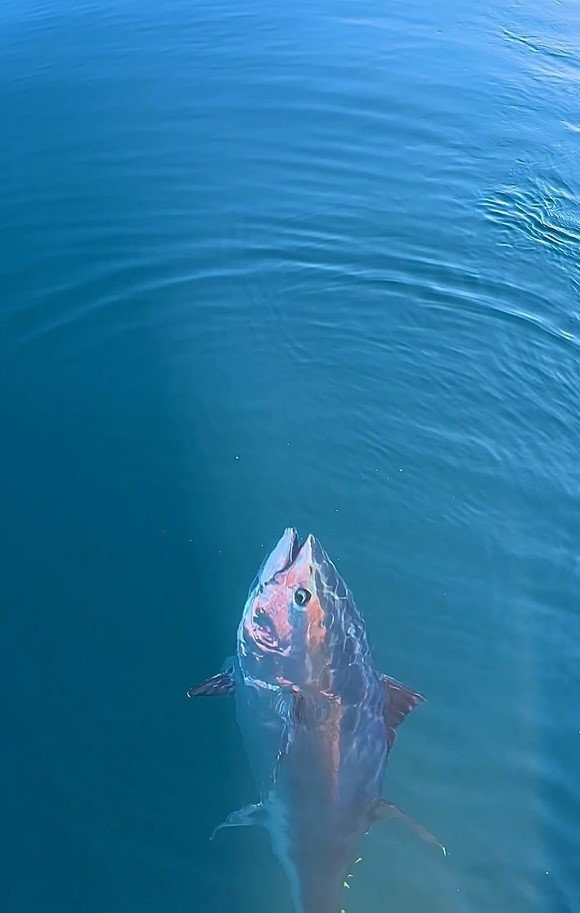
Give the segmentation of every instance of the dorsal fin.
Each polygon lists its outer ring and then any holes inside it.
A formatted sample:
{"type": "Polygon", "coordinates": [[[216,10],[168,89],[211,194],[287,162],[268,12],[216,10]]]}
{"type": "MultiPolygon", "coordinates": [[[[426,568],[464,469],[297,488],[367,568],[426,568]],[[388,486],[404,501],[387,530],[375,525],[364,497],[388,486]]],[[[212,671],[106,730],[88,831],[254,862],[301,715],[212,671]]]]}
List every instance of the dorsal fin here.
{"type": "Polygon", "coordinates": [[[391,749],[396,737],[395,728],[401,724],[412,709],[426,699],[423,695],[414,691],[391,677],[383,676],[385,687],[384,715],[387,734],[387,739],[389,750],[391,749]]]}

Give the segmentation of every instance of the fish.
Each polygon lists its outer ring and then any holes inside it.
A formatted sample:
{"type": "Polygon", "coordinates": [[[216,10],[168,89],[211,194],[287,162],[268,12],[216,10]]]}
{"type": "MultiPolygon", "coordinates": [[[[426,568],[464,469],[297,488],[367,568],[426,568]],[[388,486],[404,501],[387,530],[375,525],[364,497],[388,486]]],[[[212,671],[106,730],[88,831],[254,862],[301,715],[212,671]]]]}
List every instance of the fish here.
{"type": "Polygon", "coordinates": [[[316,537],[310,533],[302,544],[296,529],[289,526],[264,561],[250,589],[237,632],[236,654],[225,662],[221,671],[188,690],[188,697],[233,695],[237,719],[260,800],[231,814],[213,832],[228,827],[259,825],[268,829],[274,853],[286,872],[296,913],[340,913],[350,870],[359,856],[361,841],[375,821],[395,817],[403,820],[422,838],[446,850],[429,831],[381,795],[387,760],[395,741],[396,731],[408,714],[425,700],[425,696],[376,669],[364,621],[346,584],[316,537]]]}

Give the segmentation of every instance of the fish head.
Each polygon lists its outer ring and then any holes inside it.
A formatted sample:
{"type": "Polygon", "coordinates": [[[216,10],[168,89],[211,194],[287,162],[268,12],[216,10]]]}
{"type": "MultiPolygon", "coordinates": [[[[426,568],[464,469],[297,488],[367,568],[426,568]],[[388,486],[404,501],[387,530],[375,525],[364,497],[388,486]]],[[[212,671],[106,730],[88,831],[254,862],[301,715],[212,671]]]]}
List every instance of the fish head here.
{"type": "Polygon", "coordinates": [[[321,677],[330,664],[333,636],[339,620],[341,601],[347,598],[347,588],[317,539],[310,534],[301,545],[296,529],[288,528],[263,564],[246,603],[238,634],[240,664],[245,677],[268,686],[292,686],[299,690],[311,684],[319,686],[321,677]]]}

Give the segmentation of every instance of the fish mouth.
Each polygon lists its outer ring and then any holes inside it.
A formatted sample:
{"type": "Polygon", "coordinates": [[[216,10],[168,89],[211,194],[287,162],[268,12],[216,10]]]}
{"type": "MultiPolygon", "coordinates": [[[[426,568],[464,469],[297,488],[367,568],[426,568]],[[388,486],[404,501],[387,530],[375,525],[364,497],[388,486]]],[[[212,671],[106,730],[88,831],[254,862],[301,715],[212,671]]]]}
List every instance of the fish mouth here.
{"type": "Polygon", "coordinates": [[[299,554],[301,549],[301,545],[297,530],[293,526],[285,529],[278,543],[265,560],[258,577],[259,584],[263,586],[270,582],[276,574],[288,570],[295,561],[299,554]]]}
{"type": "Polygon", "coordinates": [[[277,575],[290,570],[299,559],[307,565],[315,566],[319,561],[319,550],[317,541],[313,535],[309,534],[304,541],[301,541],[296,528],[288,527],[284,531],[277,544],[264,561],[256,580],[257,585],[262,588],[274,580],[277,575]]]}
{"type": "Polygon", "coordinates": [[[292,537],[286,563],[282,570],[287,571],[297,562],[299,558],[303,561],[312,565],[316,563],[315,554],[315,550],[317,546],[317,539],[310,533],[302,542],[300,539],[296,530],[291,528],[292,537]]]}
{"type": "Polygon", "coordinates": [[[302,546],[297,530],[291,527],[291,543],[290,550],[288,558],[288,568],[292,565],[298,556],[301,550],[302,546]]]}

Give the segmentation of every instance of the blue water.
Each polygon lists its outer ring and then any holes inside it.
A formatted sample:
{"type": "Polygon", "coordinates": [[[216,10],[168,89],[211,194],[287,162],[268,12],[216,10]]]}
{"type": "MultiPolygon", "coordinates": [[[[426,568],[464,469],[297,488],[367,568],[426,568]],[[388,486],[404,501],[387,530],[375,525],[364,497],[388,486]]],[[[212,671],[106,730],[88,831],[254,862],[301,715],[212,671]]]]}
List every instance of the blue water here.
{"type": "Polygon", "coordinates": [[[433,831],[449,848],[446,859],[393,821],[372,829],[345,903],[346,913],[577,913],[580,909],[580,461],[580,106],[580,8],[574,0],[399,2],[316,0],[291,4],[130,0],[5,0],[0,9],[0,390],[2,505],[0,665],[4,682],[1,913],[292,913],[287,885],[262,832],[250,829],[208,835],[231,810],[256,799],[229,699],[187,702],[186,688],[218,670],[231,648],[245,593],[265,552],[289,523],[319,536],[358,598],[381,669],[429,696],[402,728],[389,765],[385,794],[433,831]]]}

